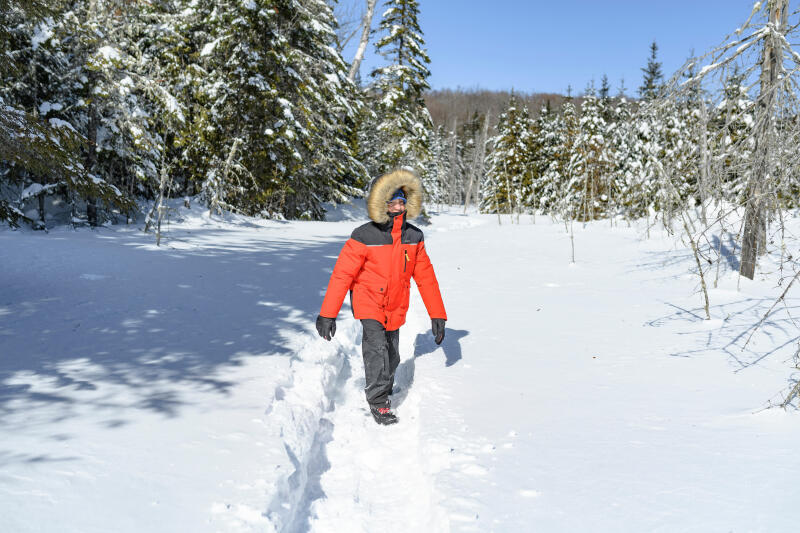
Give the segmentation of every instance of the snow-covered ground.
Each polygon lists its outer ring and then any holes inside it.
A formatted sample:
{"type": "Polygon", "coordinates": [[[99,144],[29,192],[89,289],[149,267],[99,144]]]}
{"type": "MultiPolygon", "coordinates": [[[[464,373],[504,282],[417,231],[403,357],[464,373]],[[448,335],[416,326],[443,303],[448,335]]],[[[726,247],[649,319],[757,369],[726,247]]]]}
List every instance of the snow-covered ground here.
{"type": "Polygon", "coordinates": [[[49,232],[0,230],[0,530],[9,532],[414,531],[795,531],[800,518],[796,443],[800,441],[798,412],[766,407],[786,392],[799,330],[791,318],[800,302],[792,293],[742,350],[752,328],[780,292],[774,272],[750,281],[737,279],[736,251],[728,250],[717,289],[711,290],[712,321],[705,321],[691,252],[668,235],[600,222],[575,229],[576,263],[570,265],[570,242],[563,225],[524,216],[520,224],[456,210],[437,213],[423,229],[449,314],[445,343],[435,346],[423,305],[416,294],[400,339],[402,356],[393,403],[402,422],[392,427],[377,427],[365,409],[359,326],[344,306],[333,342],[317,338],[313,325],[336,256],[351,230],[366,217],[360,207],[337,210],[333,222],[284,222],[210,218],[196,205],[171,222],[161,248],[134,226],[49,232]]]}

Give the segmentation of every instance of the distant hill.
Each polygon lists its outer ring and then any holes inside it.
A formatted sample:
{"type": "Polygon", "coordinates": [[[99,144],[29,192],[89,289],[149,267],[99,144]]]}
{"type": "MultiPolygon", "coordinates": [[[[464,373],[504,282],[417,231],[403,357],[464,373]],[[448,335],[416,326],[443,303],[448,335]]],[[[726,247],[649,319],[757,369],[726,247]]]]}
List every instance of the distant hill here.
{"type": "MultiPolygon", "coordinates": [[[[427,92],[424,97],[426,104],[436,126],[444,125],[448,131],[463,124],[477,111],[480,115],[490,112],[490,130],[493,130],[497,123],[499,115],[504,111],[511,96],[511,91],[496,91],[481,89],[443,89],[427,92]]],[[[541,109],[548,103],[553,110],[559,110],[567,96],[555,93],[528,93],[513,91],[517,98],[526,105],[532,117],[538,116],[541,109]]],[[[573,104],[579,108],[583,101],[583,95],[573,97],[573,104]]],[[[618,96],[612,96],[611,101],[618,101],[618,96]]],[[[626,96],[629,102],[637,99],[626,96]]]]}
{"type": "MultiPolygon", "coordinates": [[[[490,124],[492,128],[496,125],[499,114],[503,112],[511,96],[511,91],[496,91],[481,89],[442,89],[428,92],[425,96],[425,101],[436,126],[444,125],[446,129],[452,130],[454,126],[463,124],[476,111],[480,114],[490,113],[490,124]]],[[[538,115],[540,109],[549,102],[550,106],[554,109],[558,109],[566,98],[564,95],[553,93],[526,93],[514,91],[515,95],[527,106],[532,116],[538,115]]],[[[575,98],[576,105],[580,104],[580,98],[575,98]]]]}

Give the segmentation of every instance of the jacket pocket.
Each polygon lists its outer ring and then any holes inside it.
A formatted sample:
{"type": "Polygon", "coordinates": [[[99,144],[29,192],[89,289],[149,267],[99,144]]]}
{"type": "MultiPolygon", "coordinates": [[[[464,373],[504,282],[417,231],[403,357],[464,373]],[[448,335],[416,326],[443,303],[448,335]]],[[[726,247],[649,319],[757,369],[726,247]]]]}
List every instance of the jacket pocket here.
{"type": "Polygon", "coordinates": [[[384,286],[361,283],[355,285],[353,293],[354,304],[357,305],[362,314],[368,311],[369,308],[376,309],[383,309],[385,305],[386,288],[384,286]]]}

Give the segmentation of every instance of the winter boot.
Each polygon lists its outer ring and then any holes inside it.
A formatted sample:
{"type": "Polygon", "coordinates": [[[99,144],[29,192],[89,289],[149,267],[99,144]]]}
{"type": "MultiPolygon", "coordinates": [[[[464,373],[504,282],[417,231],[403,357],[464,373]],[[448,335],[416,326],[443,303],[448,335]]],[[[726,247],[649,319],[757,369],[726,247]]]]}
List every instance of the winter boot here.
{"type": "Polygon", "coordinates": [[[397,423],[398,419],[395,414],[391,410],[388,402],[383,405],[370,405],[370,412],[377,423],[383,425],[389,425],[397,423]]]}

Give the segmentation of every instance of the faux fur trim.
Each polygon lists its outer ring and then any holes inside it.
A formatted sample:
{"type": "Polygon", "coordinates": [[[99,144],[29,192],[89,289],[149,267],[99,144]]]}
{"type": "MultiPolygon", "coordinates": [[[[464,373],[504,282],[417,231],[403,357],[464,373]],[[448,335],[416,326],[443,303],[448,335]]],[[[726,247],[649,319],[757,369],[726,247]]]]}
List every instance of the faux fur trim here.
{"type": "Polygon", "coordinates": [[[420,179],[410,171],[399,169],[386,174],[376,179],[372,184],[366,201],[369,217],[375,222],[380,224],[385,223],[389,220],[386,203],[397,188],[402,188],[406,196],[406,203],[407,219],[417,218],[422,210],[422,189],[420,179]]]}

